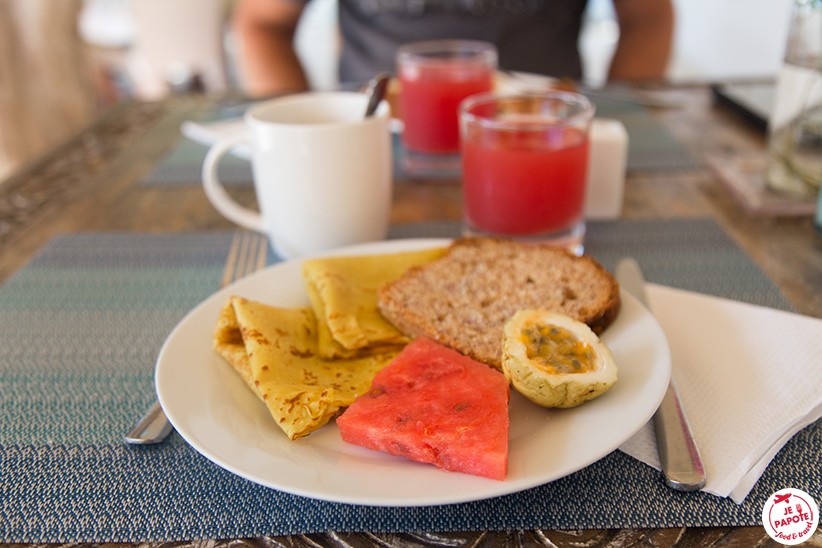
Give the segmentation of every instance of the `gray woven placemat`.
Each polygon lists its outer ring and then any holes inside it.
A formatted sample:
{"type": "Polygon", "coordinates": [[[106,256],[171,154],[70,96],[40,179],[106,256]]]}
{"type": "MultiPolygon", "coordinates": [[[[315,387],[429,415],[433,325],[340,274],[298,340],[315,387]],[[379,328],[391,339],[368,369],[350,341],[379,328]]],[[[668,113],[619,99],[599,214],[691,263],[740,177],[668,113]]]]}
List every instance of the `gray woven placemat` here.
{"type": "MultiPolygon", "coordinates": [[[[143,181],[144,184],[157,185],[199,185],[201,181],[201,170],[208,148],[188,139],[182,138],[143,181]]],[[[253,179],[250,161],[230,154],[225,154],[218,164],[218,176],[221,182],[227,186],[251,186],[253,179]]]]}
{"type": "MultiPolygon", "coordinates": [[[[701,165],[668,130],[655,121],[644,106],[624,100],[610,99],[606,96],[594,97],[598,117],[618,119],[624,123],[629,135],[629,149],[627,163],[627,171],[683,170],[697,168],[701,165]]],[[[200,185],[201,177],[200,172],[208,148],[183,137],[180,140],[144,180],[144,184],[161,185],[200,185]]],[[[218,172],[221,181],[227,186],[252,184],[252,172],[248,161],[228,154],[224,156],[219,165],[218,172]]],[[[400,156],[399,139],[395,135],[395,160],[400,156]]],[[[236,109],[230,111],[220,110],[226,115],[237,115],[236,109]]],[[[398,174],[401,168],[395,165],[395,170],[398,174]]]]}
{"type": "MultiPolygon", "coordinates": [[[[321,502],[261,487],[221,469],[194,451],[176,433],[160,446],[133,447],[122,444],[123,431],[152,401],[154,360],[165,337],[182,316],[217,287],[232,236],[229,232],[170,235],[70,234],[57,237],[29,264],[0,288],[0,542],[95,542],[234,538],[326,531],[436,531],[759,525],[763,501],[775,490],[788,486],[803,489],[820,501],[822,425],[807,427],[784,447],[742,506],[704,493],[682,494],[665,487],[656,471],[617,450],[598,462],[563,479],[513,495],[465,504],[416,508],[378,508],[321,502]]],[[[589,229],[587,250],[609,267],[624,253],[637,257],[651,281],[786,309],[791,306],[749,258],[710,220],[592,222],[589,229]]],[[[443,223],[393,227],[392,237],[456,236],[459,225],[443,223]]]]}
{"type": "Polygon", "coordinates": [[[596,116],[600,118],[614,118],[624,123],[629,136],[629,148],[627,162],[627,171],[687,170],[701,167],[701,162],[691,155],[669,130],[658,123],[643,105],[625,100],[613,99],[604,95],[593,97],[596,107],[596,116]]]}

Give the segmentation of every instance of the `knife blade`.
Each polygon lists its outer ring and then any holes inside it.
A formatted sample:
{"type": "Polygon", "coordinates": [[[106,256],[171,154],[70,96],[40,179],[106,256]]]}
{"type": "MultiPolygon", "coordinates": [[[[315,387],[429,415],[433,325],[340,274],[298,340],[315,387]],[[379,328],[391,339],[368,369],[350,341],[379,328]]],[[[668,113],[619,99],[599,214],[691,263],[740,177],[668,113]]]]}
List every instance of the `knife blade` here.
{"type": "MultiPolygon", "coordinates": [[[[653,418],[660,460],[666,484],[673,489],[681,491],[695,491],[704,487],[706,480],[704,466],[685,411],[682,405],[674,379],[672,375],[664,398],[653,418]]],[[[618,263],[615,272],[620,285],[650,310],[645,290],[645,280],[637,261],[631,258],[625,258],[618,263]]]]}

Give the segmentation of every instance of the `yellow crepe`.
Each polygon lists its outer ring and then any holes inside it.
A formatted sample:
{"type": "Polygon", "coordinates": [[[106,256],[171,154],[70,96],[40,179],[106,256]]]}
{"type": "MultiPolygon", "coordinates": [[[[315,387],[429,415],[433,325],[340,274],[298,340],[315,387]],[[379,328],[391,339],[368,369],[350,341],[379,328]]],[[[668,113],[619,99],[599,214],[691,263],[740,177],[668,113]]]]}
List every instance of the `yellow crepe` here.
{"type": "Polygon", "coordinates": [[[259,395],[253,380],[250,364],[231,298],[222,306],[213,334],[213,349],[227,361],[254,392],[259,395]]]}
{"type": "Polygon", "coordinates": [[[357,359],[328,361],[320,358],[317,353],[316,321],[311,307],[286,309],[273,307],[233,296],[223,307],[215,329],[213,341],[214,349],[230,363],[267,407],[278,426],[293,440],[307,435],[324,425],[342,408],[348,406],[357,396],[368,391],[374,375],[394,357],[396,353],[381,354],[357,359]]]}
{"type": "Polygon", "coordinates": [[[319,341],[319,353],[324,357],[349,357],[400,346],[409,341],[379,313],[377,302],[377,291],[380,286],[399,277],[412,267],[430,262],[445,255],[444,247],[420,251],[368,256],[323,258],[307,260],[303,263],[303,273],[306,283],[306,290],[318,321],[319,341]]]}

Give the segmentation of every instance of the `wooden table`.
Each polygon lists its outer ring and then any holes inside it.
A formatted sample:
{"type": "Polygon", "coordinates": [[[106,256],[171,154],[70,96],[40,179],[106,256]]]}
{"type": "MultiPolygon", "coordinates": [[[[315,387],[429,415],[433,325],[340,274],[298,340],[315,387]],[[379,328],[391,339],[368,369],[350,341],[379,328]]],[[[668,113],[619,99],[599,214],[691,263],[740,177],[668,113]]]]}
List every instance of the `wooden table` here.
{"type": "MultiPolygon", "coordinates": [[[[161,103],[127,103],[118,105],[81,134],[0,183],[0,283],[26,264],[49,239],[59,232],[127,231],[152,232],[191,231],[234,228],[208,203],[199,185],[152,186],[139,184],[165,152],[178,141],[180,123],[214,108],[215,100],[205,97],[177,97],[161,103]]],[[[627,179],[623,218],[713,217],[773,280],[800,313],[822,318],[822,236],[815,230],[811,217],[754,217],[744,212],[708,169],[631,173],[627,179]]],[[[466,545],[501,546],[516,542],[557,547],[638,546],[777,546],[761,527],[721,528],[555,531],[495,533],[452,533],[430,537],[466,545]]],[[[698,159],[714,153],[764,155],[765,136],[732,113],[714,104],[708,87],[689,87],[664,91],[682,105],[677,108],[656,109],[652,112],[698,159]]],[[[394,223],[458,219],[462,218],[460,186],[431,180],[396,185],[392,219],[394,223]]],[[[344,534],[239,541],[246,545],[291,544],[300,546],[309,544],[366,546],[381,543],[415,545],[417,536],[344,534]]],[[[252,189],[234,189],[239,200],[250,205],[255,202],[252,189]]],[[[817,532],[815,545],[822,545],[822,535],[817,532]]]]}

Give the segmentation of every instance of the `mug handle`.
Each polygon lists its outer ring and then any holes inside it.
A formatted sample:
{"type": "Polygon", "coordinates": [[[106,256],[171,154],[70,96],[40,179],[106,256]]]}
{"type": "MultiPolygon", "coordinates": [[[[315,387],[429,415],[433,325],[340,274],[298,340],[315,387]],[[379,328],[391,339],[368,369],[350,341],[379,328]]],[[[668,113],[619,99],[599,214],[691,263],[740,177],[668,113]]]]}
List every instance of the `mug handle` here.
{"type": "Polygon", "coordinates": [[[206,196],[214,207],[224,216],[228,219],[245,228],[258,232],[265,233],[262,215],[258,212],[247,208],[239,204],[227,193],[218,176],[218,165],[222,156],[239,144],[250,143],[248,137],[240,135],[220,140],[209,149],[204,161],[202,171],[202,181],[206,196]]]}

